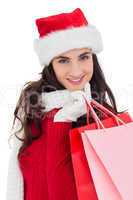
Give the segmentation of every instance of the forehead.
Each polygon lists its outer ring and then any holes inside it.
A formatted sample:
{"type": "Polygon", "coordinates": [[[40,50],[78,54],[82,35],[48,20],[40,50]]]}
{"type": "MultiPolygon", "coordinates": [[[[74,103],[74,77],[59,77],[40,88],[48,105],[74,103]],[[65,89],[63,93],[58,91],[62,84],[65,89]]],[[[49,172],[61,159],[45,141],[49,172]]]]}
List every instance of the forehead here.
{"type": "Polygon", "coordinates": [[[87,51],[88,51],[88,52],[92,50],[89,48],[76,48],[71,50],[70,50],[58,55],[59,56],[65,56],[74,55],[78,55],[83,53],[87,51]]]}

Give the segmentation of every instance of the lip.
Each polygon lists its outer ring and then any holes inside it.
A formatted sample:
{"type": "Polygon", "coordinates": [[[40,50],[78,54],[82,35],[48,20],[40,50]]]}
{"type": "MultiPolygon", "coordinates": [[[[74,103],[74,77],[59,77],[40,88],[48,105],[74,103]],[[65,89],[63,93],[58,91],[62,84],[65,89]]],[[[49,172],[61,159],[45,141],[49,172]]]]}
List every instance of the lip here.
{"type": "MultiPolygon", "coordinates": [[[[73,80],[69,79],[66,79],[72,84],[77,85],[81,83],[85,75],[84,76],[83,75],[79,81],[74,81],[74,78],[73,80]]],[[[75,80],[76,80],[76,79],[75,78],[75,80]]]]}

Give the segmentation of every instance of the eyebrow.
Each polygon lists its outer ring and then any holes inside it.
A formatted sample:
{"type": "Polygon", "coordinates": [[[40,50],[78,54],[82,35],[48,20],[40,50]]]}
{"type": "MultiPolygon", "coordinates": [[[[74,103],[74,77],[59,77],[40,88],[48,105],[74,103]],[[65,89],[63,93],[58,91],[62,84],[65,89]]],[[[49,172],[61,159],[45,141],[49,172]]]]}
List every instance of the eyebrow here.
{"type": "MultiPolygon", "coordinates": [[[[57,56],[59,57],[55,57],[55,59],[59,59],[62,58],[67,59],[71,59],[69,57],[63,56],[57,56]]],[[[87,54],[90,54],[91,52],[92,51],[88,52],[89,51],[85,52],[79,55],[78,57],[81,57],[87,54]]]]}

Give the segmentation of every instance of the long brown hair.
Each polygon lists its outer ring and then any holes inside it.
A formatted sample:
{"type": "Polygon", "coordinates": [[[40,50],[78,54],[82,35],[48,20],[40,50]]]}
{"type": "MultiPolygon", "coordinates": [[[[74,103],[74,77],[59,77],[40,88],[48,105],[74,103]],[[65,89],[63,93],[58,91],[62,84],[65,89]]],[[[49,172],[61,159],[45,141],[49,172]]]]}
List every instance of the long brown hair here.
{"type": "MultiPolygon", "coordinates": [[[[15,132],[14,131],[15,137],[16,137],[23,142],[18,155],[19,156],[22,151],[23,150],[32,143],[32,141],[40,137],[41,133],[41,120],[45,117],[45,113],[43,111],[44,107],[42,107],[40,98],[42,92],[50,92],[50,91],[66,89],[57,79],[53,69],[52,63],[50,63],[49,66],[45,66],[40,74],[41,76],[40,80],[27,82],[22,90],[15,109],[14,113],[13,128],[16,120],[17,118],[21,124],[21,128],[15,132]],[[33,135],[31,130],[31,126],[30,126],[34,121],[37,131],[38,129],[38,133],[39,134],[33,135]],[[23,138],[18,136],[18,134],[22,131],[23,133],[23,138]]],[[[118,113],[116,104],[114,96],[112,92],[105,79],[104,74],[98,62],[98,60],[96,54],[92,54],[94,70],[90,82],[92,97],[94,99],[115,113],[118,113]],[[111,104],[109,105],[107,102],[106,93],[108,96],[111,104]]],[[[78,122],[72,122],[72,127],[77,127],[86,123],[86,115],[79,117],[77,121],[78,122]]],[[[97,110],[95,110],[100,118],[104,116],[97,110]]],[[[93,118],[90,114],[90,122],[93,122],[93,118]]]]}

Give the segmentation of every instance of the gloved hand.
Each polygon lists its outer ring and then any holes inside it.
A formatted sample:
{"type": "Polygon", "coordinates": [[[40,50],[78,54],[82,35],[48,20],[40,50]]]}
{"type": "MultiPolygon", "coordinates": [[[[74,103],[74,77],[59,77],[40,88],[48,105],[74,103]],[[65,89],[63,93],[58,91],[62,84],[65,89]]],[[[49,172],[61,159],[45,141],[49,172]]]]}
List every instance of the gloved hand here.
{"type": "Polygon", "coordinates": [[[91,100],[91,95],[90,84],[91,83],[87,82],[83,90],[78,90],[70,92],[70,98],[71,96],[70,102],[64,105],[62,109],[61,109],[55,114],[54,118],[54,122],[66,122],[77,121],[77,117],[78,118],[83,115],[87,113],[87,110],[85,100],[83,96],[83,95],[87,98],[85,99],[91,100]]]}

